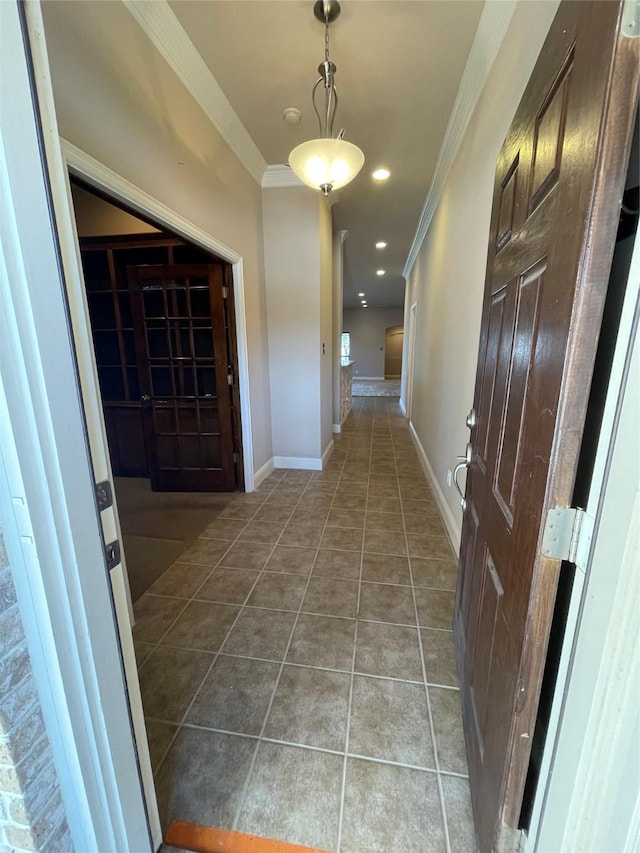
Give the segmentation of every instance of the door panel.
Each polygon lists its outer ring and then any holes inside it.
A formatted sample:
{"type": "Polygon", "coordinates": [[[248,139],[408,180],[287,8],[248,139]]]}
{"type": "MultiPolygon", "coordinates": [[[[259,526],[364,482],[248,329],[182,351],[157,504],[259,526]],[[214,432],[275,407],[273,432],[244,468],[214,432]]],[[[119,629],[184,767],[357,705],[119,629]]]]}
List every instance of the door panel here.
{"type": "Polygon", "coordinates": [[[232,491],[236,488],[230,387],[227,378],[230,373],[223,290],[223,267],[219,264],[129,267],[128,275],[135,332],[143,415],[153,489],[176,491],[232,491]]]}
{"type": "Polygon", "coordinates": [[[474,406],[478,418],[472,433],[472,459],[468,470],[455,629],[476,828],[481,850],[502,849],[517,828],[560,565],[540,554],[541,533],[548,508],[570,504],[612,252],[637,93],[638,69],[637,41],[619,36],[620,2],[567,2],[562,3],[500,154],[497,165],[474,406]]]}

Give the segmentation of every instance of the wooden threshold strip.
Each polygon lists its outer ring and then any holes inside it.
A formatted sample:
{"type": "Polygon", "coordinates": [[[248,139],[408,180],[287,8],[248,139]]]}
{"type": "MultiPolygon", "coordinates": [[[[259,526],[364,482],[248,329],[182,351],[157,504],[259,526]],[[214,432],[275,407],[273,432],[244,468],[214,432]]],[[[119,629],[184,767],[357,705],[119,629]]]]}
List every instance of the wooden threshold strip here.
{"type": "Polygon", "coordinates": [[[252,835],[209,827],[177,820],[172,822],[166,831],[164,840],[166,844],[196,853],[325,853],[327,852],[281,841],[267,839],[252,835]]]}

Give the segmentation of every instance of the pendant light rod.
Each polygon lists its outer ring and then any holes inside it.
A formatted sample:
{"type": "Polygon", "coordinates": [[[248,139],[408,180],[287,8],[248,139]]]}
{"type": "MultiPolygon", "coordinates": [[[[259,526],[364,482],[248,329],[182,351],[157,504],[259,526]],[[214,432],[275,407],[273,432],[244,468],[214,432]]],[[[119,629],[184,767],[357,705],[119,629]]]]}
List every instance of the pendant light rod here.
{"type": "Polygon", "coordinates": [[[312,91],[312,102],[319,124],[321,138],[333,138],[333,125],[338,104],[338,96],[335,81],[336,66],[330,59],[329,25],[339,17],[341,10],[339,2],[335,0],[318,0],[314,5],[314,17],[325,25],[325,43],[324,60],[318,67],[319,77],[312,91]],[[317,89],[322,85],[324,89],[324,111],[321,117],[316,101],[317,89]]]}
{"type": "Polygon", "coordinates": [[[295,174],[306,184],[322,191],[326,197],[331,191],[347,184],[358,174],[364,162],[364,155],[358,147],[343,139],[344,130],[340,131],[336,139],[333,135],[333,126],[337,108],[338,98],[335,82],[336,65],[330,60],[329,43],[329,25],[338,18],[341,10],[338,0],[316,0],[314,7],[314,15],[325,27],[325,45],[324,60],[318,67],[319,77],[312,90],[312,102],[320,127],[320,137],[298,145],[290,152],[289,163],[295,174]],[[321,85],[325,95],[322,113],[315,101],[321,85]]]}

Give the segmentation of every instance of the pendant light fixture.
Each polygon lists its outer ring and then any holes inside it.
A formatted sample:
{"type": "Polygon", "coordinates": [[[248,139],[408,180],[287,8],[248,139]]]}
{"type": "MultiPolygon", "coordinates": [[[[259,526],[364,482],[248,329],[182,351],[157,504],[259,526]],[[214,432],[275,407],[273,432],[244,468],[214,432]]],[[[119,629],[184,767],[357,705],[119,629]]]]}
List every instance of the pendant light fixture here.
{"type": "Polygon", "coordinates": [[[343,139],[344,130],[340,131],[335,139],[333,135],[333,124],[337,108],[338,98],[335,82],[336,65],[329,60],[329,24],[336,20],[340,13],[340,4],[335,0],[317,0],[314,6],[314,16],[325,25],[325,58],[318,68],[320,75],[312,91],[312,101],[320,126],[320,137],[301,144],[294,148],[289,155],[289,164],[296,176],[306,184],[322,191],[326,197],[332,189],[337,189],[349,183],[358,174],[364,163],[364,154],[357,146],[343,139]],[[321,113],[315,100],[321,87],[324,92],[324,105],[321,113]]]}

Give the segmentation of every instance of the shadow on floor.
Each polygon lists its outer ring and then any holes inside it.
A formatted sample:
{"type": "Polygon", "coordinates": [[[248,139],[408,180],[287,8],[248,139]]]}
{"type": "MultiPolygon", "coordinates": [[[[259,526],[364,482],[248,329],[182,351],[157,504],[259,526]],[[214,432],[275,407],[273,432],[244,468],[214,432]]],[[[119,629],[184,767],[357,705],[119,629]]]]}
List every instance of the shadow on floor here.
{"type": "Polygon", "coordinates": [[[237,495],[234,493],[152,492],[148,478],[115,478],[115,488],[132,598],[135,602],[237,495]]]}

